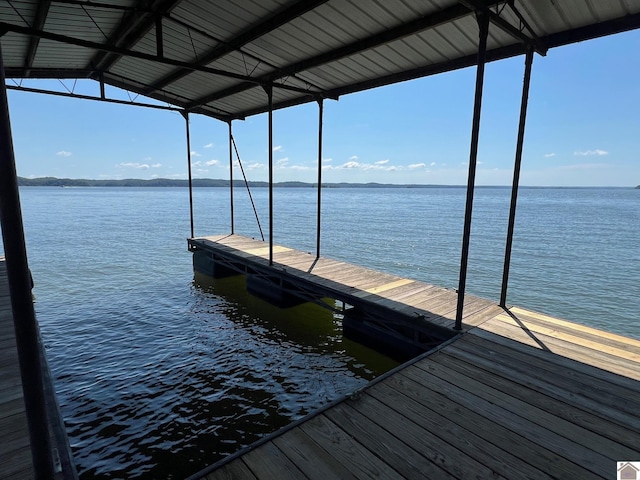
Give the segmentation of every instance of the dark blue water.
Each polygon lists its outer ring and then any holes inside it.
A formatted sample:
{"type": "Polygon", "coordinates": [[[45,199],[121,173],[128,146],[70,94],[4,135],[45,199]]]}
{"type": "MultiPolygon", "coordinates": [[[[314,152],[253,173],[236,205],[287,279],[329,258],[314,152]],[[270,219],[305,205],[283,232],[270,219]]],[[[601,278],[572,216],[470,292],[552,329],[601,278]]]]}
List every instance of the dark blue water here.
{"type": "MultiPolygon", "coordinates": [[[[63,413],[81,478],[182,478],[344,394],[348,394],[395,365],[389,359],[342,338],[339,318],[312,304],[281,311],[246,294],[241,276],[211,284],[207,279],[194,277],[185,239],[189,234],[189,195],[184,189],[88,188],[22,188],[21,193],[29,259],[35,282],[36,308],[63,413]]],[[[508,302],[640,339],[640,277],[638,243],[640,236],[640,189],[521,189],[508,302]]],[[[463,188],[431,188],[427,189],[326,189],[323,193],[322,254],[443,286],[457,287],[465,193],[463,188]]],[[[495,300],[499,298],[510,191],[504,188],[479,188],[476,193],[467,291],[495,300]]],[[[275,189],[274,242],[307,251],[315,251],[316,191],[304,189],[275,189]]],[[[229,232],[229,191],[222,189],[199,189],[195,191],[196,236],[229,232]]],[[[236,232],[259,238],[259,231],[245,192],[236,190],[236,232]]],[[[263,230],[268,232],[267,189],[253,189],[263,230]]]]}

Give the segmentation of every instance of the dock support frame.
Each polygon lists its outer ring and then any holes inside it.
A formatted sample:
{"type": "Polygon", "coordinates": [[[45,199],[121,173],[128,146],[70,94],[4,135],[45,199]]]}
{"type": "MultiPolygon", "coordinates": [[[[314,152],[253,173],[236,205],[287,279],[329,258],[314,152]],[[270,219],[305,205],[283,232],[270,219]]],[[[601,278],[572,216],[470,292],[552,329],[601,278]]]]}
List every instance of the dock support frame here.
{"type": "Polygon", "coordinates": [[[0,217],[16,339],[30,440],[35,479],[53,479],[54,473],[43,379],[43,373],[41,369],[39,335],[31,291],[31,277],[29,271],[20,203],[9,111],[1,46],[0,49],[0,217]]]}
{"type": "Polygon", "coordinates": [[[323,135],[323,116],[324,108],[323,99],[319,97],[318,102],[319,109],[318,140],[318,172],[317,183],[318,181],[317,190],[317,222],[316,255],[316,259],[319,259],[320,255],[321,233],[321,221],[322,177],[322,157],[323,135]]]}
{"type": "Polygon", "coordinates": [[[191,159],[191,147],[190,134],[189,113],[185,111],[181,112],[181,113],[185,120],[186,128],[186,142],[187,152],[188,174],[189,199],[190,211],[190,230],[191,238],[195,237],[194,236],[194,219],[193,196],[192,174],[191,159]]]}
{"type": "Polygon", "coordinates": [[[500,302],[499,306],[506,307],[506,301],[513,239],[519,184],[526,120],[531,73],[534,54],[534,50],[532,46],[528,46],[525,58],[525,68],[522,93],[519,126],[517,140],[511,196],[510,212],[509,216],[507,237],[506,241],[500,302]]]}
{"type": "Polygon", "coordinates": [[[231,234],[234,235],[234,196],[233,173],[233,140],[232,121],[228,121],[229,141],[229,163],[230,201],[230,226],[231,234]]]}
{"type": "Polygon", "coordinates": [[[483,86],[489,24],[489,13],[480,9],[476,14],[479,27],[479,43],[476,78],[470,154],[464,225],[460,269],[455,326],[455,330],[462,330],[462,321],[467,272],[473,203],[479,136],[483,86]]]}

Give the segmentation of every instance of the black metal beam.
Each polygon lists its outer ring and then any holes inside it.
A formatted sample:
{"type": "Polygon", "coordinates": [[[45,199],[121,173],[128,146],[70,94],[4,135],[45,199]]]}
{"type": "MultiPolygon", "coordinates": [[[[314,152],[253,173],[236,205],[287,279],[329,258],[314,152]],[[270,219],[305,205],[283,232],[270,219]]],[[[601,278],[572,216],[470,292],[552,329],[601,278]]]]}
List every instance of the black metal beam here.
{"type": "Polygon", "coordinates": [[[318,117],[318,174],[317,181],[318,179],[317,192],[317,227],[316,250],[316,259],[319,259],[320,255],[321,231],[321,210],[322,176],[322,157],[323,135],[323,114],[324,110],[323,105],[323,100],[321,97],[318,101],[319,110],[318,117]]]}
{"type": "MultiPolygon", "coordinates": [[[[240,33],[234,38],[216,46],[199,58],[198,64],[202,65],[206,65],[222,57],[227,54],[240,49],[247,44],[256,39],[272,31],[322,4],[329,0],[300,0],[291,5],[289,5],[263,20],[240,33]]],[[[193,70],[180,68],[170,73],[150,86],[150,90],[156,90],[161,89],[174,82],[190,74],[193,70]]]]}
{"type": "Polygon", "coordinates": [[[523,147],[530,82],[534,52],[530,48],[525,57],[525,68],[521,103],[520,116],[515,158],[511,197],[510,210],[503,268],[503,275],[500,301],[499,305],[506,308],[506,301],[513,239],[519,182],[522,158],[523,147]]]}
{"type": "Polygon", "coordinates": [[[27,419],[35,477],[39,479],[53,479],[54,474],[43,379],[40,358],[41,347],[31,291],[31,276],[29,271],[20,203],[8,103],[1,48],[0,49],[0,219],[10,293],[16,341],[21,375],[23,395],[27,419]]]}
{"type": "Polygon", "coordinates": [[[132,106],[149,108],[161,110],[176,111],[183,111],[181,108],[161,105],[148,104],[139,102],[135,102],[108,98],[101,95],[100,97],[63,92],[25,87],[9,85],[5,86],[9,90],[21,91],[25,92],[42,94],[87,100],[99,101],[101,102],[132,106]]]}
{"type": "Polygon", "coordinates": [[[160,58],[164,57],[164,42],[163,29],[162,16],[158,15],[155,19],[155,26],[156,48],[157,56],[160,58]]]}
{"type": "MultiPolygon", "coordinates": [[[[126,50],[130,49],[156,25],[156,18],[160,15],[167,14],[183,0],[151,0],[144,3],[145,11],[131,11],[124,16],[122,21],[114,33],[108,39],[107,44],[126,50]],[[156,12],[151,14],[149,11],[156,12]]],[[[89,62],[88,68],[100,71],[106,71],[118,61],[124,55],[115,51],[110,51],[100,50],[89,62]]]]}
{"type": "MultiPolygon", "coordinates": [[[[51,3],[51,0],[45,0],[38,2],[37,8],[32,27],[37,30],[41,30],[44,26],[51,3]]],[[[30,39],[24,63],[25,76],[28,77],[35,58],[38,46],[39,46],[40,38],[33,35],[30,39]]]]}
{"type": "Polygon", "coordinates": [[[489,16],[483,11],[478,11],[477,15],[479,28],[479,41],[474,105],[472,127],[469,168],[466,201],[464,227],[463,232],[459,282],[455,326],[455,330],[461,330],[466,283],[471,227],[477,158],[482,100],[487,41],[489,24],[489,16]]]}
{"type": "MultiPolygon", "coordinates": [[[[258,77],[263,81],[268,83],[278,79],[293,75],[312,68],[388,43],[419,32],[427,30],[463,17],[473,12],[467,7],[460,4],[455,5],[431,14],[352,43],[307,59],[290,64],[271,73],[258,77]]],[[[246,90],[254,86],[248,83],[242,83],[220,91],[198,98],[186,107],[190,109],[246,90]]],[[[503,3],[507,0],[493,0],[486,3],[489,7],[499,3],[503,3]]]]}
{"type": "Polygon", "coordinates": [[[233,141],[232,124],[232,120],[228,121],[229,141],[229,167],[230,175],[229,173],[230,191],[230,210],[231,234],[234,235],[234,195],[233,172],[233,141]]]}

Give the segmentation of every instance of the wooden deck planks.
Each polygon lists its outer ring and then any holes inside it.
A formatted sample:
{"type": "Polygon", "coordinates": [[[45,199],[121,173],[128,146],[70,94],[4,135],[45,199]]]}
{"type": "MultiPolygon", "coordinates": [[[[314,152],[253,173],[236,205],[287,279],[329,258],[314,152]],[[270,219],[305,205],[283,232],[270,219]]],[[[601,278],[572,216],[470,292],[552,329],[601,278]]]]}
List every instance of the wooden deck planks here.
{"type": "Polygon", "coordinates": [[[12,317],[8,283],[6,275],[6,265],[2,257],[0,263],[0,318],[0,438],[2,438],[2,448],[0,448],[0,465],[3,478],[22,479],[33,479],[34,475],[26,413],[24,404],[17,349],[12,317]]]}
{"type": "Polygon", "coordinates": [[[601,351],[596,348],[586,348],[581,345],[577,345],[563,339],[558,339],[554,334],[548,335],[531,332],[528,328],[509,324],[494,318],[481,325],[482,330],[488,331],[513,340],[522,343],[567,357],[589,365],[604,369],[611,372],[640,381],[640,372],[637,364],[601,351]]]}
{"type": "MultiPolygon", "coordinates": [[[[637,423],[639,381],[625,379],[621,385],[616,374],[597,368],[487,332],[476,336],[475,329],[431,355],[370,386],[357,396],[341,403],[256,449],[273,448],[272,444],[308,478],[393,478],[396,474],[406,478],[613,478],[617,460],[640,458],[640,429],[637,423]],[[382,460],[391,471],[380,466],[382,460]]],[[[279,471],[277,457],[271,455],[270,476],[261,476],[261,463],[253,464],[250,472],[258,478],[276,478],[279,471]]],[[[242,461],[242,457],[221,467],[222,471],[242,461]]]]}
{"type": "MultiPolygon", "coordinates": [[[[206,478],[491,478],[614,478],[617,460],[640,460],[640,341],[605,332],[516,307],[505,310],[488,300],[471,296],[465,297],[464,333],[435,352],[370,385],[364,391],[316,415],[217,469],[206,478]]],[[[352,298],[402,313],[423,315],[433,324],[452,326],[457,296],[453,291],[339,262],[321,263],[322,258],[311,271],[296,273],[327,287],[339,289],[352,298]]],[[[287,251],[287,262],[296,257],[287,251]]]]}

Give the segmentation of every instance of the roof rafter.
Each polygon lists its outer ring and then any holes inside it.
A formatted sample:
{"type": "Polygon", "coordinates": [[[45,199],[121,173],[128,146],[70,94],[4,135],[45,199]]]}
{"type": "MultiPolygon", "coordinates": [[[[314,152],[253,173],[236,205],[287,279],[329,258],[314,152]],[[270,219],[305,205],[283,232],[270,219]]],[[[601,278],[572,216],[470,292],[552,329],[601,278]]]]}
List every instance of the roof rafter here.
{"type": "MultiPolygon", "coordinates": [[[[258,38],[272,31],[311,10],[328,1],[329,0],[298,0],[297,2],[278,11],[265,19],[241,32],[234,38],[227,42],[222,43],[214,47],[201,57],[198,63],[201,65],[206,65],[222,57],[227,54],[240,49],[245,45],[258,38]]],[[[150,86],[149,91],[161,89],[174,82],[190,74],[193,70],[185,69],[176,69],[150,86]]]]}
{"type": "MultiPolygon", "coordinates": [[[[271,73],[258,77],[264,81],[272,81],[299,73],[310,68],[316,67],[372,48],[404,37],[415,33],[433,28],[471,14],[472,10],[460,3],[450,7],[425,16],[411,22],[406,23],[371,36],[304,60],[290,64],[271,73]]],[[[192,109],[199,106],[252,88],[255,85],[248,83],[242,83],[201,97],[193,101],[187,108],[192,109]]],[[[491,0],[485,3],[489,6],[507,2],[506,0],[491,0]]]]}
{"type": "MultiPolygon", "coordinates": [[[[51,3],[51,0],[39,1],[38,4],[32,27],[37,30],[42,30],[44,26],[51,3]]],[[[36,36],[32,36],[30,39],[24,62],[25,74],[27,78],[30,74],[30,70],[33,65],[40,40],[40,38],[36,36]]]]}
{"type": "MultiPolygon", "coordinates": [[[[127,50],[136,44],[156,23],[156,18],[160,15],[167,14],[183,0],[149,0],[144,2],[144,12],[140,12],[136,11],[126,14],[122,21],[114,33],[110,37],[106,43],[127,50]],[[155,14],[149,11],[157,12],[155,14]]],[[[89,68],[98,72],[108,70],[116,61],[122,57],[122,54],[102,50],[95,55],[89,62],[89,68]]]]}

